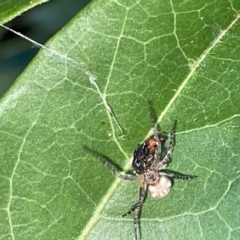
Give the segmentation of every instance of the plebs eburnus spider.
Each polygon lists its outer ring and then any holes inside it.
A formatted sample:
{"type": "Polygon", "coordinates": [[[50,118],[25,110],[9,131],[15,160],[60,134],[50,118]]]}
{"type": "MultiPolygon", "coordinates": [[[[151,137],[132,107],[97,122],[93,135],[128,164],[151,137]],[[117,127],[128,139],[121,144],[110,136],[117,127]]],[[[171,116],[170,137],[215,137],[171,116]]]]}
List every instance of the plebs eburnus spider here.
{"type": "Polygon", "coordinates": [[[115,176],[124,180],[137,180],[140,186],[139,191],[139,196],[138,200],[127,212],[122,215],[123,217],[134,212],[134,232],[135,240],[141,239],[141,235],[139,229],[139,215],[145,199],[147,192],[154,198],[161,198],[167,195],[171,189],[172,185],[172,179],[178,179],[187,180],[196,178],[198,176],[192,175],[180,174],[173,172],[167,172],[163,171],[168,167],[170,161],[170,157],[173,151],[175,144],[175,132],[177,121],[175,121],[171,130],[169,138],[169,144],[168,148],[164,148],[165,143],[168,138],[165,134],[157,131],[156,127],[153,127],[153,134],[137,147],[133,154],[132,166],[133,170],[131,174],[124,174],[117,171],[115,167],[109,162],[100,154],[90,149],[86,146],[83,147],[87,150],[101,161],[110,171],[115,176]]]}

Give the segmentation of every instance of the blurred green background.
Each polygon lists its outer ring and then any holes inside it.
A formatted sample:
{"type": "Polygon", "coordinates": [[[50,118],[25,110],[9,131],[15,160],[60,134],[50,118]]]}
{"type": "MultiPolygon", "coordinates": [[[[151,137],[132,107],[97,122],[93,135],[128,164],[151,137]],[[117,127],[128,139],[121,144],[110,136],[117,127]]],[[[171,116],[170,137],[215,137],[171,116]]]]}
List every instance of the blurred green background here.
{"type": "MultiPolygon", "coordinates": [[[[21,33],[37,42],[43,44],[62,28],[70,19],[88,4],[91,0],[70,0],[66,1],[62,0],[54,0],[38,6],[26,12],[5,25],[14,30],[21,33]]],[[[30,42],[5,29],[0,26],[0,98],[5,93],[37,53],[40,49],[30,42]]]]}

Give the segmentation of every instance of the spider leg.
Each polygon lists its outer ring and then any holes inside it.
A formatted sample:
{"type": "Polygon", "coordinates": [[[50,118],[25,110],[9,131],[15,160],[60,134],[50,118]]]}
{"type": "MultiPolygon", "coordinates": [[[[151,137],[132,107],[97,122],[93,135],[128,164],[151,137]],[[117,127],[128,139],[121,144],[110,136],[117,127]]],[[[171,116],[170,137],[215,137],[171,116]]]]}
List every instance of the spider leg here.
{"type": "Polygon", "coordinates": [[[117,171],[115,167],[110,163],[103,158],[98,158],[107,169],[115,176],[124,180],[135,180],[137,179],[135,175],[129,174],[123,174],[117,171]]]}
{"type": "Polygon", "coordinates": [[[149,104],[150,116],[151,127],[151,131],[153,135],[159,138],[160,142],[165,142],[167,138],[165,134],[161,132],[158,131],[158,128],[157,117],[155,113],[155,108],[154,110],[153,105],[151,101],[149,101],[148,104],[149,104]]]}
{"type": "Polygon", "coordinates": [[[157,117],[155,113],[155,109],[154,109],[152,101],[148,101],[149,113],[150,120],[151,124],[151,132],[155,135],[157,135],[157,117]]]}
{"type": "Polygon", "coordinates": [[[175,142],[175,132],[177,121],[176,119],[174,122],[174,124],[170,133],[170,139],[169,146],[164,157],[163,158],[159,163],[157,166],[157,169],[162,169],[167,167],[169,163],[169,160],[174,148],[175,142]]]}
{"type": "MultiPolygon", "coordinates": [[[[134,210],[134,228],[135,240],[137,240],[139,226],[138,221],[139,223],[139,214],[143,205],[145,198],[147,190],[147,184],[145,183],[140,187],[139,194],[139,198],[137,203],[132,206],[129,210],[129,211],[122,215],[122,217],[124,217],[129,214],[131,214],[134,210]]],[[[140,230],[139,231],[139,235],[141,235],[140,230]]]]}
{"type": "Polygon", "coordinates": [[[135,175],[131,174],[123,174],[118,171],[110,162],[105,159],[108,157],[103,156],[103,155],[96,152],[86,146],[83,146],[85,147],[83,148],[89,152],[101,162],[113,175],[119,178],[126,180],[137,180],[137,177],[135,175]]]}
{"type": "Polygon", "coordinates": [[[171,178],[184,180],[188,180],[193,179],[198,177],[196,175],[180,174],[175,173],[171,173],[161,172],[160,170],[159,175],[162,176],[166,176],[171,178]]]}

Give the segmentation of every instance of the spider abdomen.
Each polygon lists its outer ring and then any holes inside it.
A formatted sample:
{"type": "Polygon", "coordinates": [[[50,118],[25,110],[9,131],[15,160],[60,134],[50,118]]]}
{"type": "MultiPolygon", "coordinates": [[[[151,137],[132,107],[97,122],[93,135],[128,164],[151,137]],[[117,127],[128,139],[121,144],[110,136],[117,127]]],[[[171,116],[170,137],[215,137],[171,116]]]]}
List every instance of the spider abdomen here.
{"type": "Polygon", "coordinates": [[[169,177],[165,176],[158,176],[158,181],[154,181],[152,184],[148,184],[148,191],[150,195],[154,198],[161,198],[167,195],[171,189],[172,185],[172,183],[169,177]]]}

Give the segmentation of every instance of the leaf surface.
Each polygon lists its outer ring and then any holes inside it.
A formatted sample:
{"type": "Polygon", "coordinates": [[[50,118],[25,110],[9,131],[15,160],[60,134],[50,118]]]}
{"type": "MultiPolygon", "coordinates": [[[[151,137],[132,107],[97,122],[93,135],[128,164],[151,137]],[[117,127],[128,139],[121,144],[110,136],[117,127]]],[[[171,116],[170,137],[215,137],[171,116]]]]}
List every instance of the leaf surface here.
{"type": "Polygon", "coordinates": [[[22,0],[18,1],[12,0],[2,0],[0,4],[0,23],[5,23],[20,15],[24,12],[36,6],[37,5],[44,3],[49,0],[30,0],[32,1],[26,0],[22,0]]]}
{"type": "Polygon", "coordinates": [[[130,1],[102,1],[94,1],[77,16],[47,44],[0,102],[1,130],[0,208],[1,217],[0,234],[3,239],[134,239],[132,217],[121,217],[138,199],[138,187],[136,182],[127,182],[116,180],[102,164],[83,149],[83,144],[107,156],[120,168],[130,169],[132,153],[138,143],[144,140],[150,130],[150,125],[148,101],[152,102],[162,130],[169,131],[176,118],[178,122],[176,144],[170,169],[199,176],[195,181],[176,181],[172,190],[165,198],[158,200],[147,197],[141,216],[142,239],[229,239],[238,239],[240,222],[239,216],[240,190],[239,166],[240,94],[238,41],[240,33],[239,19],[237,2],[219,0],[215,2],[197,1],[186,2],[172,1],[168,2],[130,1]]]}

